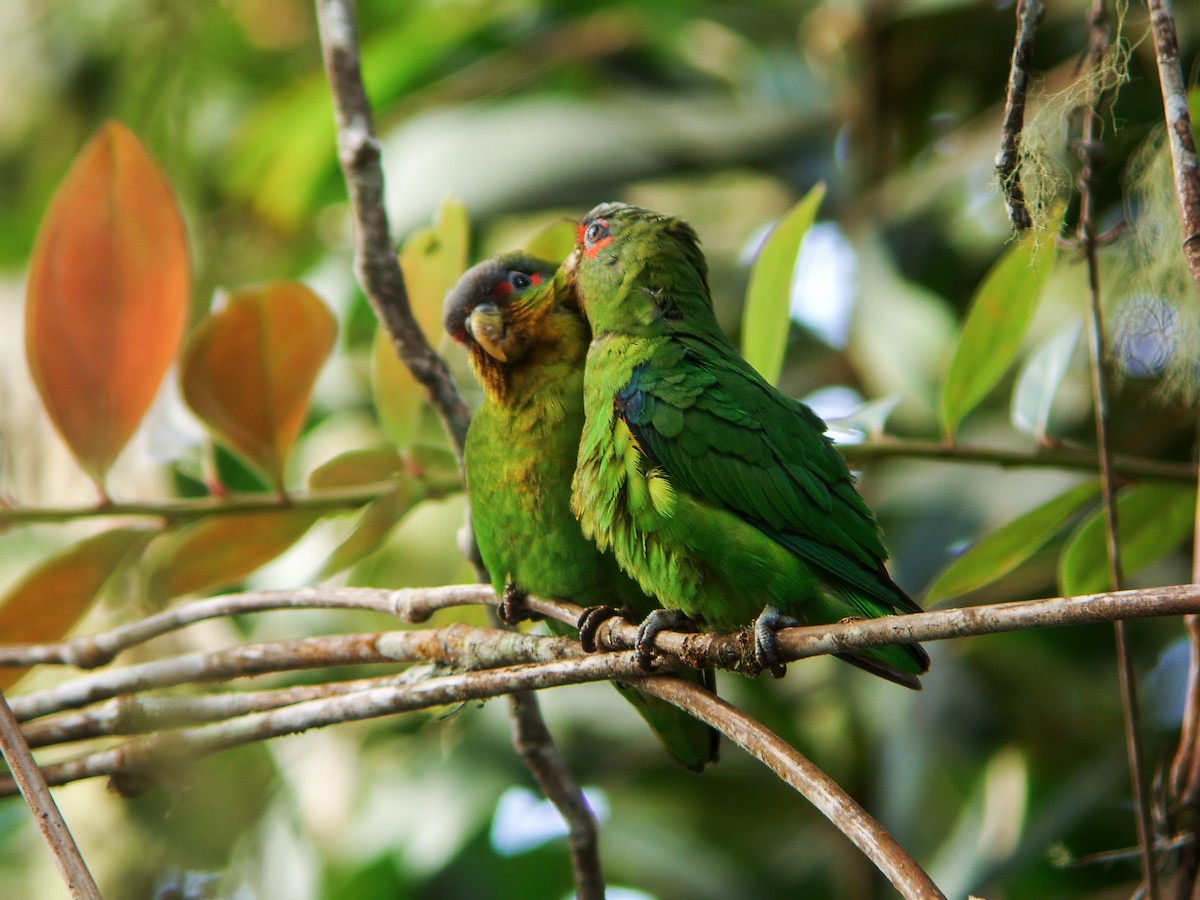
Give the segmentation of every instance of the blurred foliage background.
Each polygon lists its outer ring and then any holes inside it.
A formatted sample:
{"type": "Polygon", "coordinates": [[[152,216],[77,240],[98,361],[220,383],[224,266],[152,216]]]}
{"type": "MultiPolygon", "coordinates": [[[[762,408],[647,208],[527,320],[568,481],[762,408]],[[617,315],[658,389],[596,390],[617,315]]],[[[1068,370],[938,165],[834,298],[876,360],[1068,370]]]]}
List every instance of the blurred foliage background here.
{"type": "MultiPolygon", "coordinates": [[[[961,0],[542,2],[530,0],[360,1],[364,72],[383,140],[392,226],[398,241],[430,221],[446,196],[470,210],[472,260],[518,245],[555,220],[617,198],[685,216],[703,237],[722,322],[737,331],[750,259],[767,226],[819,180],[829,189],[801,261],[782,388],[836,417],[864,400],[896,395],[889,433],[936,439],[937,391],[970,297],[1011,236],[992,176],[1013,33],[1013,5],[961,0]]],[[[293,463],[295,484],[338,451],[387,442],[371,387],[373,317],[353,282],[347,208],[311,4],[302,0],[247,0],[194,4],[141,0],[19,0],[0,7],[0,369],[0,491],[24,505],[89,502],[95,496],[40,412],[19,348],[24,274],[41,213],[78,148],[109,117],[139,134],[167,172],[184,207],[194,254],[194,319],[224,290],[282,276],[305,280],[337,311],[341,332],[293,463]]],[[[128,801],[90,782],[57,791],[66,815],[108,897],[557,898],[571,891],[565,844],[509,745],[505,704],[497,703],[334,728],[222,755],[128,801]]],[[[811,757],[879,817],[952,897],[1127,897],[1138,876],[1133,862],[1070,867],[1070,860],[1134,843],[1111,629],[1099,626],[972,639],[929,647],[935,662],[921,694],[908,694],[827,658],[795,664],[782,682],[725,676],[720,691],[811,757]]],[[[603,684],[543,693],[547,722],[602,815],[602,858],[614,898],[886,897],[892,892],[837,831],[757,763],[728,746],[721,764],[699,778],[674,769],[635,715],[603,684]]],[[[1179,287],[1170,193],[1135,187],[1162,116],[1152,48],[1140,6],[1124,22],[1129,75],[1106,118],[1101,225],[1130,216],[1168,236],[1140,245],[1129,234],[1103,256],[1116,357],[1115,441],[1122,452],[1186,462],[1194,445],[1190,381],[1155,361],[1174,326],[1194,314],[1197,298],[1179,287]]],[[[859,484],[883,523],[898,580],[918,597],[936,573],[971,541],[1080,481],[1081,473],[908,459],[869,464],[859,484]]],[[[463,499],[421,502],[389,535],[383,547],[340,578],[353,585],[399,586],[473,580],[456,547],[463,499]]],[[[201,492],[199,431],[167,397],[111,475],[113,495],[126,500],[201,492]]],[[[1149,763],[1158,768],[1173,749],[1186,661],[1177,621],[1134,623],[1149,763]]],[[[57,897],[62,890],[19,799],[0,804],[0,880],[20,896],[57,897]]],[[[1051,3],[1034,55],[1045,97],[1065,87],[1087,42],[1087,2],[1051,3]]],[[[311,613],[205,626],[185,637],[201,648],[240,639],[393,625],[340,614],[311,613]]],[[[0,587],[96,526],[81,522],[5,529],[0,535],[0,587]]],[[[1063,253],[1027,341],[1030,350],[1082,317],[1086,274],[1063,253]]],[[[1088,445],[1091,432],[1085,349],[1077,346],[1054,400],[1050,437],[1088,445]]],[[[1011,421],[1012,375],[963,426],[964,442],[1032,449],[1035,439],[1011,421]]],[[[305,582],[347,526],[335,518],[247,583],[288,588],[305,582]]],[[[1061,536],[1010,576],[960,602],[1054,596],[1061,536]]],[[[1071,179],[1063,102],[1037,104],[1053,189],[1066,200],[1071,179]]],[[[123,579],[82,627],[128,618],[141,609],[137,587],[123,579]]],[[[1189,582],[1189,558],[1178,549],[1135,576],[1136,585],[1189,582]]],[[[1198,9],[1177,5],[1186,77],[1200,36],[1198,9]]],[[[262,488],[233,458],[218,457],[222,478],[235,488],[262,488]]],[[[436,425],[429,416],[403,437],[436,446],[436,425]]],[[[461,356],[443,342],[466,393],[478,397],[461,356]]]]}

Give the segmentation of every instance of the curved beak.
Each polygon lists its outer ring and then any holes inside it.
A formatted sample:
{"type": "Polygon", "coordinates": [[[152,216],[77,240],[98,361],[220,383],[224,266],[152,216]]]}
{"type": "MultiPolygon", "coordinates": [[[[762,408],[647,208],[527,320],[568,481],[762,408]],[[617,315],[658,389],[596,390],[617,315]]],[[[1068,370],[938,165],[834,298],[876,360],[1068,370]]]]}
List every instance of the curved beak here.
{"type": "Polygon", "coordinates": [[[508,352],[506,348],[507,325],[498,307],[494,304],[486,303],[476,307],[466,319],[465,326],[468,332],[478,345],[490,356],[503,362],[508,360],[508,352]]]}

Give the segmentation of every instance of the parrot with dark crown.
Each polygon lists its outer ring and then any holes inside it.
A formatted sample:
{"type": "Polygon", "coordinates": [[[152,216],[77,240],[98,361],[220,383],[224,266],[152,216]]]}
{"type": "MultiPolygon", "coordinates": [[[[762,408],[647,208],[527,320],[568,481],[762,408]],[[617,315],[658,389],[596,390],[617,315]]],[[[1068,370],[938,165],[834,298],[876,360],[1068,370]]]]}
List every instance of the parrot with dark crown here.
{"type": "MultiPolygon", "coordinates": [[[[728,632],[753,624],[756,657],[762,667],[782,676],[775,632],[780,628],[921,611],[885,569],[886,552],[874,516],[857,491],[844,461],[825,434],[825,424],[809,407],[780,393],[748,364],[720,328],[713,311],[705,261],[695,232],[679,219],[634,206],[606,203],[592,210],[578,226],[576,249],[564,264],[593,333],[584,371],[584,421],[571,502],[585,535],[615,558],[660,605],[639,627],[639,659],[651,666],[654,635],[665,627],[699,627],[728,632]]],[[[841,652],[837,656],[874,674],[915,690],[930,661],[924,649],[915,643],[841,652]]]]}
{"type": "MultiPolygon", "coordinates": [[[[570,508],[570,488],[583,421],[583,364],[591,335],[564,277],[554,264],[517,252],[487,260],[468,270],[446,297],[443,322],[448,333],[467,348],[470,365],[483,389],[483,403],[471,420],[464,448],[464,465],[475,540],[501,602],[500,617],[510,624],[528,614],[523,602],[528,593],[591,605],[618,604],[640,618],[659,605],[621,570],[614,557],[584,538],[570,508]]],[[[614,682],[678,762],[696,772],[717,760],[717,731],[664,701],[614,682]]],[[[712,690],[716,679],[711,671],[688,670],[680,675],[712,690]]],[[[548,627],[560,636],[573,632],[569,626],[549,619],[548,627]]]]}

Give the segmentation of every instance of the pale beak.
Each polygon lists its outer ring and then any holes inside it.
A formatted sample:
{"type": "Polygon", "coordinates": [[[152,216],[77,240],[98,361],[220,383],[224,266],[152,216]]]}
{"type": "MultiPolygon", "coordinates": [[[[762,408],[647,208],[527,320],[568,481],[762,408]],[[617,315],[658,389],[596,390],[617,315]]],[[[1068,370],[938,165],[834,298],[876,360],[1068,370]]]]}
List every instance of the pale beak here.
{"type": "Polygon", "coordinates": [[[489,303],[477,306],[468,317],[465,324],[467,331],[480,347],[490,356],[503,362],[508,360],[508,355],[504,347],[507,328],[505,321],[497,306],[489,303]]]}

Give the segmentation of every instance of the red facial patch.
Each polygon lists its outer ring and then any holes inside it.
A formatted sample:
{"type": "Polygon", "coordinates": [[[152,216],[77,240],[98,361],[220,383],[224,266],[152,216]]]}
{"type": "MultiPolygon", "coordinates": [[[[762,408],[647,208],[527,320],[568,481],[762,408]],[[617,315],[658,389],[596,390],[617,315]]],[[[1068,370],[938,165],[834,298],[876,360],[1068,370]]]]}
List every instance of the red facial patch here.
{"type": "Polygon", "coordinates": [[[590,259],[595,257],[599,250],[614,241],[606,219],[597,219],[590,223],[581,223],[577,235],[577,243],[581,245],[585,255],[590,259]],[[588,232],[598,228],[602,236],[593,238],[589,246],[588,232]]]}

